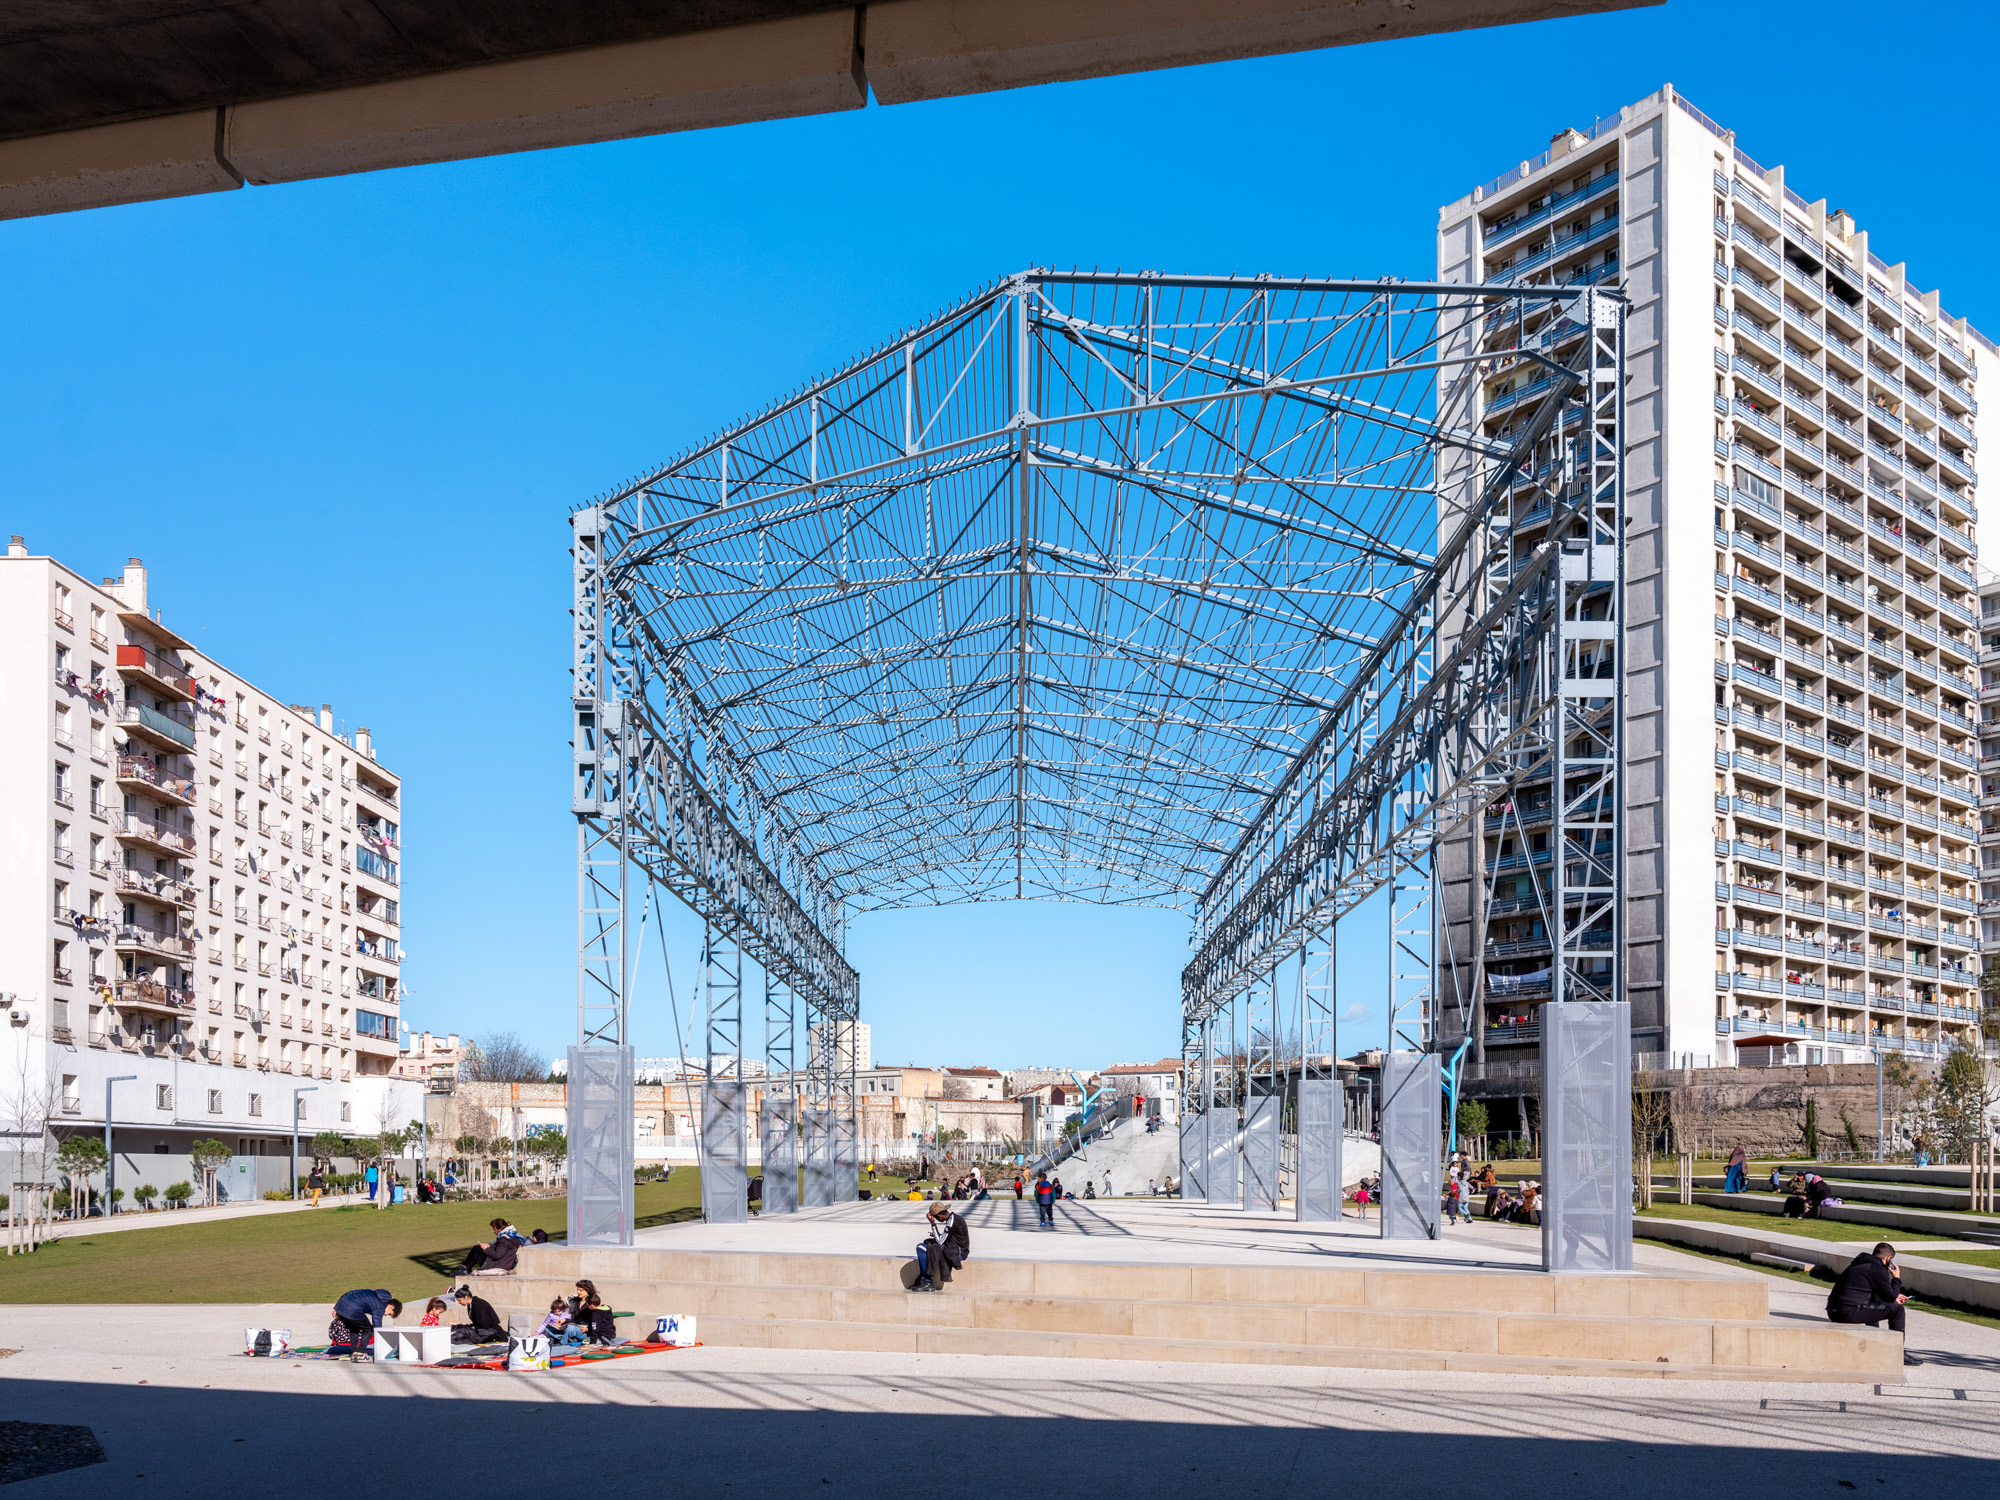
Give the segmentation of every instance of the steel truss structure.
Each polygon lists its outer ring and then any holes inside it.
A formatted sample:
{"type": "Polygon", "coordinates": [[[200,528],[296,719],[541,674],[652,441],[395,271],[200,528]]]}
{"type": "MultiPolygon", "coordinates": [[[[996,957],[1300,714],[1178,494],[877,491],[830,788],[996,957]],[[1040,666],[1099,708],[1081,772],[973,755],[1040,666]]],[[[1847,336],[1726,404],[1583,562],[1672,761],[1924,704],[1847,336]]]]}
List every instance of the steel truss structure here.
{"type": "MultiPolygon", "coordinates": [[[[1282,963],[1385,883],[1413,893],[1398,911],[1407,1032],[1419,1047],[1430,1038],[1433,850],[1524,779],[1554,773],[1571,796],[1562,887],[1588,893],[1560,948],[1573,985],[1620,993],[1615,938],[1600,945],[1587,913],[1617,910],[1616,829],[1618,768],[1616,612],[1622,565],[1622,302],[1599,289],[1033,271],[1012,275],[575,512],[575,797],[579,830],[579,1042],[622,1047],[628,982],[624,937],[639,881],[656,882],[703,916],[713,952],[749,960],[806,1010],[812,1062],[799,1097],[807,1164],[828,1160],[846,1197],[855,1159],[851,1037],[859,984],[841,949],[850,914],[889,906],[1013,898],[1172,905],[1193,913],[1195,953],[1183,976],[1183,1023],[1201,1139],[1212,1146],[1270,1103],[1268,1193],[1276,1195],[1282,963]],[[1490,330],[1533,328],[1508,357],[1542,393],[1498,439],[1476,421],[1496,372],[1490,330]],[[1546,542],[1517,553],[1508,519],[1525,485],[1554,508],[1546,542]],[[1209,1038],[1235,1035],[1237,1001],[1261,985],[1269,1004],[1222,1057],[1209,1038]]],[[[1301,979],[1297,1011],[1330,1079],[1334,1010],[1330,961],[1301,979]]],[[[710,1044],[742,1056],[741,967],[711,985],[710,1044]]]]}

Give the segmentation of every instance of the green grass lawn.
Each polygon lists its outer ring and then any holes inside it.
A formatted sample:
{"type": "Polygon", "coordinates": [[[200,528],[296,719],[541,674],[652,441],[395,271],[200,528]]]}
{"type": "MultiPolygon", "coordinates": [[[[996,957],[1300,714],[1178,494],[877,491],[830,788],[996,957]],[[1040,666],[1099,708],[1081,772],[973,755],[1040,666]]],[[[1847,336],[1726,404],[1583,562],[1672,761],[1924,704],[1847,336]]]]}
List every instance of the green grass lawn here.
{"type": "Polygon", "coordinates": [[[2000,1249],[1948,1249],[1925,1253],[1933,1258],[1990,1269],[2000,1269],[2000,1249]]]}
{"type": "MultiPolygon", "coordinates": [[[[63,1226],[63,1239],[28,1256],[0,1257],[0,1303],[328,1303],[352,1287],[384,1288],[416,1303],[441,1292],[466,1248],[489,1236],[488,1220],[503,1215],[527,1234],[539,1226],[560,1240],[567,1222],[566,1198],[375,1207],[352,1205],[179,1226],[169,1224],[94,1236],[80,1226],[63,1226]]],[[[693,1168],[678,1168],[668,1184],[641,1184],[634,1192],[641,1227],[685,1221],[699,1216],[699,1175],[693,1168]]]]}
{"type": "Polygon", "coordinates": [[[1939,1240],[1943,1236],[1885,1229],[1875,1226],[1808,1219],[1788,1220],[1778,1215],[1720,1209],[1701,1204],[1687,1205],[1662,1201],[1656,1196],[1654,1209],[1636,1211],[1637,1218],[1665,1218],[1714,1223],[1748,1230],[1783,1233],[1833,1242],[1875,1242],[1886,1238],[1900,1244],[1939,1240]]]}
{"type": "MultiPolygon", "coordinates": [[[[62,1239],[30,1256],[0,1257],[0,1305],[47,1302],[110,1303],[329,1303],[352,1287],[383,1288],[417,1302],[440,1293],[468,1247],[488,1237],[490,1218],[503,1215],[527,1234],[540,1226],[560,1241],[568,1219],[565,1197],[376,1207],[344,1201],[309,1210],[183,1225],[170,1224],[94,1236],[84,1226],[62,1225],[62,1239]]],[[[699,1171],[678,1166],[667,1184],[641,1183],[634,1192],[640,1228],[693,1220],[700,1216],[699,1171]]],[[[907,1194],[906,1180],[884,1175],[860,1185],[879,1196],[907,1194]]]]}

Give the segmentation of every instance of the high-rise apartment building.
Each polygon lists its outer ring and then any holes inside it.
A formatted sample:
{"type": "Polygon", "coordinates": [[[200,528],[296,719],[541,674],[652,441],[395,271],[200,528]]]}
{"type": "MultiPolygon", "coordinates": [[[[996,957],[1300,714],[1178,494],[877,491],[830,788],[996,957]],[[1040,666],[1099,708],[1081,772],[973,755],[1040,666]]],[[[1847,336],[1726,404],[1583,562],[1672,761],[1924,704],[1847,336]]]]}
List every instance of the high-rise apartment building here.
{"type": "MultiPolygon", "coordinates": [[[[1626,970],[1637,1053],[1674,1066],[1759,1061],[1862,1061],[1883,1050],[1929,1057],[1980,1040],[1979,600],[1975,589],[1979,375],[1994,369],[1996,347],[1905,274],[1891,228],[1870,231],[1826,196],[1836,185],[1790,181],[1668,87],[1583,131],[1567,130],[1543,153],[1439,211],[1438,274],[1446,282],[1605,283],[1627,296],[1626,970]]],[[[1442,1006],[1445,1040],[1469,1032],[1479,1061],[1528,1063],[1538,1055],[1537,1003],[1550,993],[1548,795],[1545,782],[1461,851],[1443,900],[1453,953],[1482,955],[1480,973],[1442,1006]]],[[[1501,434],[1537,397],[1537,367],[1509,356],[1518,342],[1548,332],[1561,356],[1581,331],[1530,327],[1497,333],[1483,389],[1483,430],[1501,434]]],[[[1523,501],[1512,523],[1517,547],[1532,547],[1549,524],[1523,501]]]]}
{"type": "Polygon", "coordinates": [[[188,1143],[213,1136],[247,1157],[288,1152],[296,1088],[303,1134],[346,1127],[360,1135],[416,1117],[422,1089],[391,1078],[399,1057],[401,799],[399,779],[375,759],[366,730],[338,735],[330,713],[274,699],[176,634],[148,604],[146,571],[135,558],[118,578],[95,583],[14,538],[0,570],[0,980],[7,1016],[0,1100],[17,1150],[39,1111],[56,1130],[103,1128],[107,1079],[124,1186],[157,1174],[185,1177],[188,1143]]]}

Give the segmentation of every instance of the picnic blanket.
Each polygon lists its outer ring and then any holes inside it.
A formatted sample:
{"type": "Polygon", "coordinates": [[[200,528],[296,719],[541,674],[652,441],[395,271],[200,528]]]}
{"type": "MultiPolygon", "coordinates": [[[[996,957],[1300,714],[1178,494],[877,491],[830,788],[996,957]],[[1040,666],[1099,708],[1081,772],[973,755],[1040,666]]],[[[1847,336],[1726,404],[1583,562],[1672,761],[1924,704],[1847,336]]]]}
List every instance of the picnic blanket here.
{"type": "MultiPolygon", "coordinates": [[[[700,1343],[676,1346],[663,1343],[643,1342],[604,1347],[571,1346],[563,1353],[552,1352],[549,1363],[550,1370],[570,1368],[684,1348],[703,1347],[700,1343]]],[[[508,1346],[505,1341],[491,1344],[463,1347],[452,1356],[431,1366],[412,1366],[418,1368],[506,1370],[508,1346]]],[[[303,1346],[292,1351],[292,1358],[304,1360],[347,1361],[351,1355],[348,1346],[303,1346]]],[[[394,1367],[400,1361],[381,1361],[385,1366],[394,1367]]]]}

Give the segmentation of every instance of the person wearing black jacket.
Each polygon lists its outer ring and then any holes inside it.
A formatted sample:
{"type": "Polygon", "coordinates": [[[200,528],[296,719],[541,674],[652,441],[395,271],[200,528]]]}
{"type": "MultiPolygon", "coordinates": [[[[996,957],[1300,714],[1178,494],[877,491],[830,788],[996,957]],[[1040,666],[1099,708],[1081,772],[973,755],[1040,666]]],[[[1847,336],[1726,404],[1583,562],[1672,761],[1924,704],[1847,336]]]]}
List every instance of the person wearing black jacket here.
{"type": "Polygon", "coordinates": [[[914,1289],[921,1291],[937,1290],[939,1284],[950,1281],[954,1267],[962,1266],[969,1255],[969,1233],[962,1215],[952,1212],[946,1203],[931,1206],[927,1216],[927,1236],[917,1247],[919,1276],[914,1289]]]}
{"type": "Polygon", "coordinates": [[[471,1287],[461,1286],[454,1292],[458,1306],[466,1312],[469,1320],[467,1324],[451,1326],[451,1341],[455,1344],[484,1344],[504,1341],[508,1336],[493,1306],[484,1299],[473,1294],[471,1287]]]}
{"type": "Polygon", "coordinates": [[[379,1289],[354,1289],[343,1294],[335,1303],[329,1331],[330,1346],[336,1349],[346,1345],[351,1359],[362,1362],[372,1360],[373,1330],[381,1327],[385,1319],[392,1320],[401,1314],[402,1303],[387,1291],[379,1289]]]}
{"type": "MultiPolygon", "coordinates": [[[[1838,1275],[1826,1305],[1830,1322],[1876,1326],[1886,1322],[1891,1331],[1904,1334],[1906,1296],[1902,1290],[1894,1248],[1888,1242],[1878,1243],[1871,1252],[1859,1255],[1838,1275]]],[[[1923,1362],[1905,1353],[1904,1364],[1917,1365],[1923,1362]]]]}

